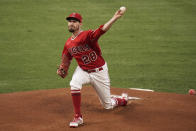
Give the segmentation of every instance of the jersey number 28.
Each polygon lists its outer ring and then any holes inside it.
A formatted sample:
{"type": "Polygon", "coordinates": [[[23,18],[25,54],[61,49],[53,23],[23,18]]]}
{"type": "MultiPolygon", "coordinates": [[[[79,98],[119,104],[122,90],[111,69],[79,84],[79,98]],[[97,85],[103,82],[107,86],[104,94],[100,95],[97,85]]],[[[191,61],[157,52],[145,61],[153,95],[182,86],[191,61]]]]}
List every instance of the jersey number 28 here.
{"type": "Polygon", "coordinates": [[[94,51],[92,52],[91,52],[87,55],[83,55],[82,58],[82,60],[84,64],[88,64],[91,63],[91,62],[96,60],[97,59],[97,55],[94,51]]]}

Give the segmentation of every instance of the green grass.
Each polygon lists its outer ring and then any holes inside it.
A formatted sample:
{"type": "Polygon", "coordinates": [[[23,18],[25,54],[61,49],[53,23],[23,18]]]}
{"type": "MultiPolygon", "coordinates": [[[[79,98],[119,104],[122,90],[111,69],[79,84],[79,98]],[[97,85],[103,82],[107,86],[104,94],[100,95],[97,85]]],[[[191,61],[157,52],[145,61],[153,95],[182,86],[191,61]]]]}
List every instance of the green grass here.
{"type": "Polygon", "coordinates": [[[0,93],[42,89],[61,88],[68,87],[77,62],[73,61],[70,68],[69,75],[66,79],[60,79],[56,74],[56,68],[60,61],[60,57],[65,41],[70,35],[67,31],[67,24],[64,18],[72,12],[78,12],[82,14],[84,19],[83,25],[83,29],[94,29],[108,21],[117,9],[122,5],[127,6],[127,12],[121,19],[114,24],[110,31],[105,34],[99,41],[104,57],[108,64],[111,81],[112,86],[122,88],[144,88],[153,89],[157,91],[167,92],[186,93],[191,88],[196,89],[196,26],[196,1],[192,0],[188,1],[184,0],[128,0],[69,0],[0,0],[0,93]]]}

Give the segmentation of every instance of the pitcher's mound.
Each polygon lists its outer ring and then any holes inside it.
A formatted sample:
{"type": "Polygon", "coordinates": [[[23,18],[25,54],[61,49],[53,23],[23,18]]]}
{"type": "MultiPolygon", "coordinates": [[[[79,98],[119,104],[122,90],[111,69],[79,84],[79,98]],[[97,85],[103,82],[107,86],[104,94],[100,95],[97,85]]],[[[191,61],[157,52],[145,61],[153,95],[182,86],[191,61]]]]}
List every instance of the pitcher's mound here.
{"type": "Polygon", "coordinates": [[[196,124],[196,96],[168,93],[147,92],[116,88],[111,88],[111,92],[115,95],[119,95],[123,92],[127,93],[131,96],[142,98],[141,100],[133,100],[125,107],[120,107],[113,110],[105,110],[101,105],[95,92],[92,87],[84,87],[82,90],[82,111],[85,124],[77,129],[69,128],[69,123],[73,117],[73,110],[71,97],[70,93],[70,89],[56,89],[36,91],[26,92],[22,92],[3,94],[0,95],[0,131],[66,131],[70,130],[91,131],[163,131],[195,131],[196,129],[195,122],[196,124]]]}

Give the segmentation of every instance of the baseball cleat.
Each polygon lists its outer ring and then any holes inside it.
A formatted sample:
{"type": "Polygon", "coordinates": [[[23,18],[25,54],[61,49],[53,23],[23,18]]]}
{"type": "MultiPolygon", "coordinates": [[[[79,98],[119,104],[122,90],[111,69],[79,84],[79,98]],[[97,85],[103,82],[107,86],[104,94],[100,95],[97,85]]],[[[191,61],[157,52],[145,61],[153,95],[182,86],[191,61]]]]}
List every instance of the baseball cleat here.
{"type": "Polygon", "coordinates": [[[129,98],[127,93],[122,93],[121,97],[123,98],[121,99],[125,99],[127,102],[129,98]]]}
{"type": "Polygon", "coordinates": [[[126,106],[128,102],[128,98],[129,100],[128,95],[127,93],[122,93],[121,98],[122,99],[124,100],[124,105],[122,106],[126,106]]]}
{"type": "Polygon", "coordinates": [[[126,106],[128,102],[129,98],[127,93],[122,93],[121,96],[115,95],[111,95],[111,98],[115,100],[116,102],[116,106],[126,106]]]}
{"type": "Polygon", "coordinates": [[[70,123],[70,127],[72,128],[76,128],[81,125],[83,124],[83,118],[81,117],[74,117],[73,121],[71,122],[70,123]]]}

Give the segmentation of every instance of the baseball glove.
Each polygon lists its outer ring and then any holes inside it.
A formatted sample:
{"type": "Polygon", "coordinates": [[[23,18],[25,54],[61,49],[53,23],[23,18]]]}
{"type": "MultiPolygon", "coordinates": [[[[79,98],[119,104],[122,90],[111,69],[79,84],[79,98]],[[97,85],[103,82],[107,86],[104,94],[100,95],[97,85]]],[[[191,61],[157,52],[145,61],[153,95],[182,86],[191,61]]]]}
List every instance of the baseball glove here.
{"type": "Polygon", "coordinates": [[[62,55],[62,60],[60,65],[57,69],[57,74],[63,78],[64,78],[68,75],[68,71],[71,61],[71,59],[65,55],[62,55]]]}
{"type": "Polygon", "coordinates": [[[67,75],[67,71],[62,64],[57,68],[57,74],[63,78],[65,78],[67,75]]]}

